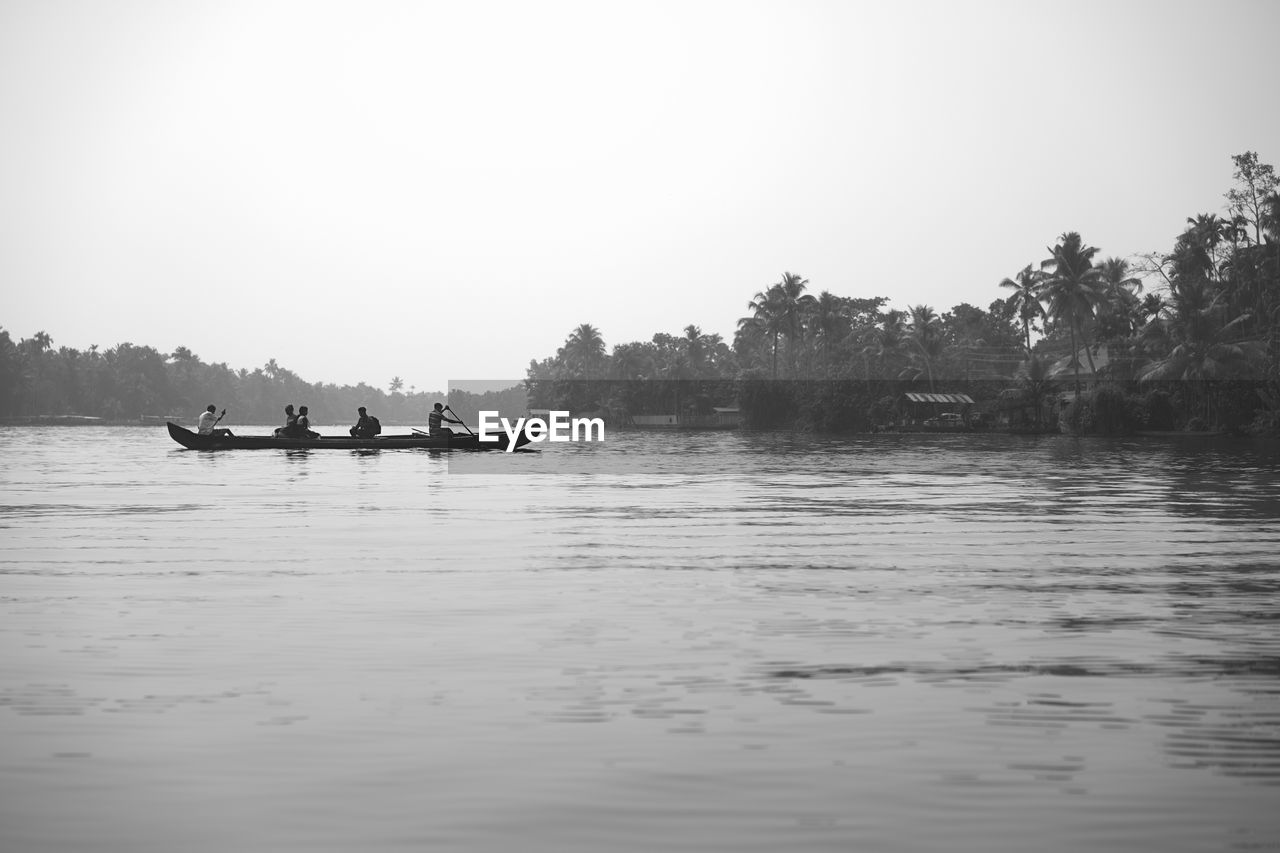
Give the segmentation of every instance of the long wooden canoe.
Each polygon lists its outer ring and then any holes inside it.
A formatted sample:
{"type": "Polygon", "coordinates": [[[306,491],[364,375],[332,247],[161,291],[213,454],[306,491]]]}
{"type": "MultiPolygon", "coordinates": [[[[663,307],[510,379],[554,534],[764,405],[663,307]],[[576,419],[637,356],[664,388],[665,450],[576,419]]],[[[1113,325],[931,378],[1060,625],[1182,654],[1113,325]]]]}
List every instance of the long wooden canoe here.
{"type": "MultiPolygon", "coordinates": [[[[203,436],[171,422],[166,423],[170,437],[185,448],[197,450],[258,449],[419,449],[456,450],[507,450],[509,441],[506,435],[499,435],[495,441],[481,442],[476,435],[463,433],[444,436],[431,436],[422,434],[383,435],[372,438],[355,438],[348,436],[322,436],[318,438],[285,438],[273,436],[203,436]]],[[[523,432],[516,438],[516,448],[529,444],[529,438],[523,432]]]]}

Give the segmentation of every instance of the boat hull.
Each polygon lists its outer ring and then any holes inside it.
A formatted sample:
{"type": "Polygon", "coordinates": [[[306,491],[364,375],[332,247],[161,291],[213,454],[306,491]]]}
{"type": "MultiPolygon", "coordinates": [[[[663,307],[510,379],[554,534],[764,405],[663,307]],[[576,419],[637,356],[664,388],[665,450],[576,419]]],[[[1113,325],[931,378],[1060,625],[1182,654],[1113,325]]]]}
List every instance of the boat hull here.
{"type": "MultiPolygon", "coordinates": [[[[456,434],[444,436],[431,436],[423,434],[389,435],[370,438],[357,438],[345,436],[323,436],[316,438],[287,438],[271,436],[203,436],[168,421],[167,426],[170,437],[185,448],[196,450],[267,449],[321,449],[352,450],[383,449],[484,450],[507,450],[510,440],[503,434],[493,441],[481,442],[474,434],[456,434]]],[[[516,441],[517,449],[529,443],[528,437],[521,432],[516,441]]]]}

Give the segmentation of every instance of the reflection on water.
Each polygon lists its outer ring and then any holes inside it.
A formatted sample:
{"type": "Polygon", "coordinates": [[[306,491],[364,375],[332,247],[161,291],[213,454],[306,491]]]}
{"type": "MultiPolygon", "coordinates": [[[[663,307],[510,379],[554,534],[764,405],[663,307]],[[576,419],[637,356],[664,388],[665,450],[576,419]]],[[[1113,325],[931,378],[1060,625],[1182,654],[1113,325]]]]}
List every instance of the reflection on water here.
{"type": "Polygon", "coordinates": [[[198,453],[172,449],[161,429],[4,429],[0,444],[0,850],[426,849],[645,850],[1227,850],[1263,848],[1280,836],[1274,801],[1280,778],[1280,476],[1280,456],[1267,444],[1179,439],[1161,442],[995,436],[612,435],[608,442],[498,455],[392,451],[198,453]]]}

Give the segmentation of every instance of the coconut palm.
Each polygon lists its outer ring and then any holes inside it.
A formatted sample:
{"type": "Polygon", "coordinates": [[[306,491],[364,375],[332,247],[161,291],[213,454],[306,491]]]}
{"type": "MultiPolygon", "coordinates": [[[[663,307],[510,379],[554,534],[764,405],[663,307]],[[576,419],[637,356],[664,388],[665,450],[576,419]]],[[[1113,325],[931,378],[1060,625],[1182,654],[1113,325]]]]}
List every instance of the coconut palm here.
{"type": "Polygon", "coordinates": [[[1101,299],[1096,307],[1099,322],[1110,327],[1112,333],[1128,337],[1134,333],[1140,324],[1141,305],[1137,295],[1142,289],[1142,281],[1134,275],[1129,262],[1124,259],[1112,257],[1105,260],[1097,267],[1101,273],[1101,299]]]}
{"type": "Polygon", "coordinates": [[[1238,234],[1238,225],[1230,220],[1225,220],[1214,214],[1200,214],[1186,219],[1188,226],[1176,241],[1174,252],[1174,262],[1175,274],[1184,277],[1199,274],[1217,280],[1219,275],[1217,256],[1219,246],[1225,242],[1231,242],[1238,234]]]}
{"type": "Polygon", "coordinates": [[[1211,283],[1202,278],[1191,278],[1178,282],[1172,290],[1169,317],[1153,319],[1144,332],[1144,339],[1167,351],[1167,355],[1150,363],[1139,372],[1139,380],[1174,379],[1200,383],[1206,422],[1209,415],[1210,383],[1216,380],[1242,377],[1266,359],[1266,345],[1261,341],[1241,339],[1241,333],[1250,318],[1248,313],[1232,316],[1224,297],[1215,291],[1211,283]]]}
{"type": "Polygon", "coordinates": [[[1049,374],[1050,362],[1033,356],[1029,356],[1028,360],[1020,365],[1016,375],[1026,395],[1031,397],[1036,427],[1042,427],[1042,413],[1044,396],[1051,391],[1054,384],[1049,374]]]}
{"type": "Polygon", "coordinates": [[[790,272],[784,272],[781,281],[771,287],[771,291],[776,289],[776,298],[780,313],[783,327],[782,331],[787,339],[791,373],[794,378],[796,371],[796,361],[804,334],[804,319],[811,310],[815,301],[812,296],[804,293],[808,285],[808,280],[790,272]]]}
{"type": "Polygon", "coordinates": [[[1031,352],[1030,334],[1033,322],[1036,318],[1045,316],[1045,312],[1039,293],[1045,275],[1039,270],[1035,270],[1029,263],[1014,279],[1006,278],[999,283],[1001,287],[1013,289],[1013,293],[1006,299],[1006,303],[1018,316],[1024,328],[1024,344],[1027,354],[1031,352]]]}
{"type": "Polygon", "coordinates": [[[576,378],[588,378],[600,372],[606,359],[606,350],[605,343],[597,328],[589,324],[581,324],[571,332],[559,354],[570,375],[576,378]]]}
{"type": "Polygon", "coordinates": [[[803,334],[803,319],[814,298],[804,293],[809,281],[796,274],[785,272],[781,281],[756,294],[748,305],[753,316],[739,320],[739,328],[744,331],[750,329],[770,338],[772,346],[772,376],[777,379],[777,361],[780,339],[785,338],[788,344],[789,360],[794,375],[796,353],[803,334]]]}
{"type": "Polygon", "coordinates": [[[1135,276],[1129,260],[1113,257],[1105,260],[1097,266],[1102,276],[1107,292],[1122,288],[1134,293],[1141,292],[1143,288],[1141,279],[1135,276]]]}
{"type": "Polygon", "coordinates": [[[1077,338],[1082,339],[1091,370],[1095,370],[1091,353],[1084,337],[1084,324],[1094,315],[1095,307],[1102,298],[1102,272],[1092,264],[1092,259],[1099,249],[1084,244],[1078,232],[1068,232],[1061,235],[1057,245],[1049,249],[1053,256],[1042,262],[1041,269],[1047,272],[1042,287],[1042,294],[1047,302],[1047,315],[1057,322],[1064,322],[1069,326],[1076,397],[1080,394],[1079,364],[1077,338]]]}
{"type": "Polygon", "coordinates": [[[831,347],[833,343],[843,340],[850,330],[850,322],[846,306],[846,300],[824,290],[810,306],[810,318],[811,326],[817,336],[821,346],[823,374],[829,378],[831,371],[831,347]]]}
{"type": "Polygon", "coordinates": [[[803,309],[813,302],[813,297],[804,294],[809,282],[800,275],[789,272],[784,272],[781,281],[770,288],[777,288],[784,314],[787,318],[791,333],[796,333],[799,327],[803,309]]]}
{"type": "Polygon", "coordinates": [[[1280,241],[1280,193],[1272,193],[1263,201],[1263,213],[1260,224],[1262,232],[1266,235],[1268,242],[1275,241],[1280,241]]]}
{"type": "Polygon", "coordinates": [[[1158,317],[1166,308],[1165,302],[1162,296],[1158,293],[1151,292],[1144,295],[1140,307],[1140,311],[1144,320],[1149,320],[1158,317]]]}
{"type": "Polygon", "coordinates": [[[694,377],[693,367],[686,352],[678,350],[673,350],[667,353],[667,357],[662,364],[658,366],[659,376],[666,382],[662,383],[673,392],[673,409],[678,415],[682,414],[681,409],[681,389],[686,382],[694,377]]]}
{"type": "Polygon", "coordinates": [[[37,332],[30,338],[20,341],[19,347],[38,356],[51,349],[53,341],[52,337],[46,332],[42,330],[37,332]]]}
{"type": "Polygon", "coordinates": [[[930,305],[907,306],[909,318],[907,340],[912,345],[912,354],[923,367],[923,371],[915,371],[917,376],[922,372],[927,376],[931,393],[934,389],[933,365],[942,355],[945,345],[940,318],[930,305]]]}
{"type": "Polygon", "coordinates": [[[748,309],[752,311],[752,316],[740,319],[738,324],[740,332],[756,334],[770,339],[772,350],[772,378],[777,379],[777,359],[779,344],[779,338],[785,327],[785,320],[779,292],[773,288],[766,291],[758,292],[748,305],[748,309]]]}
{"type": "Polygon", "coordinates": [[[873,329],[864,354],[876,356],[878,364],[878,372],[881,377],[893,372],[889,367],[890,363],[900,360],[906,344],[907,331],[905,324],[905,313],[895,309],[886,313],[879,326],[873,329]]]}
{"type": "Polygon", "coordinates": [[[702,375],[706,354],[706,348],[701,330],[698,326],[691,324],[685,327],[684,353],[691,371],[695,377],[702,375]]]}

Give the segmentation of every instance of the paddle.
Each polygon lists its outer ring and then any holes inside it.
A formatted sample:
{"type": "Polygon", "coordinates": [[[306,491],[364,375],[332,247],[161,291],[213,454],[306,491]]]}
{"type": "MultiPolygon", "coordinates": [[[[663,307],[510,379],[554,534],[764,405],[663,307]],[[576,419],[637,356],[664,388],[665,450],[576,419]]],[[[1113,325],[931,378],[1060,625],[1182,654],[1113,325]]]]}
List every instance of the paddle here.
{"type": "MultiPolygon", "coordinates": [[[[475,434],[467,425],[458,418],[458,423],[466,429],[468,433],[474,436],[475,434]]],[[[451,413],[457,418],[457,413],[452,410],[450,406],[447,405],[443,408],[451,413]]]]}
{"type": "Polygon", "coordinates": [[[221,413],[215,421],[213,426],[216,427],[217,423],[221,421],[223,417],[225,417],[226,411],[225,407],[221,413]]]}

